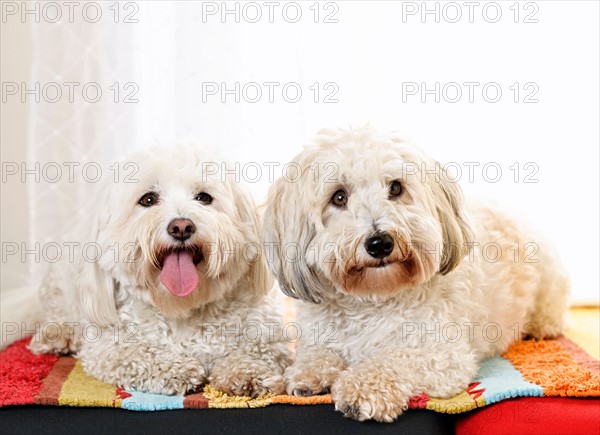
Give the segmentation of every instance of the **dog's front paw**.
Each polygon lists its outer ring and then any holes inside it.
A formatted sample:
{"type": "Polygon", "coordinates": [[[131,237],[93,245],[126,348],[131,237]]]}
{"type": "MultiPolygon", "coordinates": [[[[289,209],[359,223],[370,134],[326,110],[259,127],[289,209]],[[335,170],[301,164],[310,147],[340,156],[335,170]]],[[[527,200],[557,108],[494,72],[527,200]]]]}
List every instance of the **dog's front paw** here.
{"type": "MultiPolygon", "coordinates": [[[[154,371],[145,371],[144,367],[140,365],[137,370],[133,370],[133,365],[128,365],[125,370],[122,368],[117,369],[120,373],[116,383],[124,388],[147,393],[166,395],[183,395],[187,393],[196,391],[200,385],[206,383],[206,372],[200,361],[194,358],[185,358],[172,361],[165,360],[153,363],[154,371]],[[143,370],[145,373],[138,373],[143,370]]],[[[105,379],[101,376],[95,375],[106,382],[110,382],[110,380],[105,379]]]]}
{"type": "Polygon", "coordinates": [[[78,346],[75,336],[75,332],[73,328],[64,323],[51,322],[46,324],[44,328],[38,329],[28,345],[32,353],[37,354],[45,353],[48,354],[73,354],[77,352],[78,346]]]}
{"type": "Polygon", "coordinates": [[[284,379],[280,369],[260,360],[248,360],[244,362],[243,361],[233,364],[217,364],[213,369],[210,376],[210,385],[215,388],[230,395],[247,396],[254,398],[270,393],[275,394],[281,394],[284,390],[284,379]]]}
{"type": "Polygon", "coordinates": [[[391,385],[387,385],[374,373],[356,373],[350,369],[341,374],[337,381],[332,386],[332,396],[336,410],[342,412],[346,417],[361,421],[372,419],[381,422],[392,422],[401,415],[408,406],[409,397],[396,389],[391,385]],[[369,375],[374,375],[374,379],[369,379],[369,375]]]}
{"type": "Polygon", "coordinates": [[[286,389],[287,394],[295,396],[310,396],[329,392],[332,385],[340,374],[345,368],[345,362],[337,353],[327,349],[314,349],[316,350],[305,351],[305,356],[298,358],[294,364],[290,366],[285,370],[286,389]]]}
{"type": "Polygon", "coordinates": [[[166,362],[159,365],[161,375],[156,384],[157,393],[171,395],[175,394],[182,395],[187,393],[196,391],[200,385],[205,384],[207,379],[205,368],[201,365],[200,361],[194,358],[185,358],[175,362],[166,362]]]}
{"type": "Polygon", "coordinates": [[[95,346],[88,346],[83,348],[80,359],[86,373],[106,383],[119,386],[124,389],[147,393],[167,395],[180,395],[197,390],[200,385],[206,383],[206,370],[200,359],[175,354],[170,351],[144,346],[115,346],[110,348],[109,356],[105,356],[99,352],[106,348],[95,346]]]}
{"type": "Polygon", "coordinates": [[[329,392],[331,386],[334,382],[338,375],[339,371],[331,368],[327,369],[309,364],[294,364],[286,369],[285,373],[286,389],[287,394],[302,397],[321,394],[329,392]]]}

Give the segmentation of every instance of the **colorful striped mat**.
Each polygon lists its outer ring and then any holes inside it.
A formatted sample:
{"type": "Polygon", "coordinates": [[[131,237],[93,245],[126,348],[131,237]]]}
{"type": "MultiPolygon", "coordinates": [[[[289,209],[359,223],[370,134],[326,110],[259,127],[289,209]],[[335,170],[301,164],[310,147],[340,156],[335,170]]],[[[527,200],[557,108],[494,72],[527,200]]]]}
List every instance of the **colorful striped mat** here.
{"type": "MultiPolygon", "coordinates": [[[[27,348],[27,340],[23,340],[12,345],[0,354],[0,406],[32,404],[85,407],[112,407],[140,411],[147,411],[192,408],[249,408],[262,407],[273,404],[331,404],[331,395],[324,395],[301,398],[284,395],[267,395],[255,399],[228,396],[206,385],[203,392],[182,396],[165,396],[125,390],[100,382],[85,374],[79,361],[72,357],[59,357],[52,355],[33,355],[27,348]]],[[[534,341],[523,341],[512,345],[504,355],[484,361],[475,380],[465,391],[450,399],[429,398],[425,393],[411,400],[410,407],[431,410],[444,413],[460,413],[510,398],[526,396],[600,397],[600,362],[589,355],[570,339],[562,337],[556,340],[534,341]]]]}

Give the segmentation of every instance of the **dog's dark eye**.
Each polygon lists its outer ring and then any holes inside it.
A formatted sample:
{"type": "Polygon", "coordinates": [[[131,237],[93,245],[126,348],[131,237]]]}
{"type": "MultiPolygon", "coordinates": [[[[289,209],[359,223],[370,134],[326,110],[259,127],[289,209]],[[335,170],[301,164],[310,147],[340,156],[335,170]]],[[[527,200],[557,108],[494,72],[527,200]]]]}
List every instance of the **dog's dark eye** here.
{"type": "Polygon", "coordinates": [[[389,196],[392,197],[397,197],[402,194],[403,190],[402,184],[399,181],[395,180],[390,183],[389,188],[389,196]]]}
{"type": "Polygon", "coordinates": [[[195,199],[200,202],[207,205],[211,204],[213,202],[213,198],[210,194],[203,192],[202,192],[197,195],[196,195],[195,199]]]}
{"type": "Polygon", "coordinates": [[[154,192],[149,192],[142,196],[138,202],[141,206],[146,207],[150,207],[154,205],[158,202],[158,194],[154,192]]]}
{"type": "Polygon", "coordinates": [[[342,189],[336,191],[331,198],[330,203],[337,207],[345,207],[348,201],[348,195],[346,191],[342,189]]]}

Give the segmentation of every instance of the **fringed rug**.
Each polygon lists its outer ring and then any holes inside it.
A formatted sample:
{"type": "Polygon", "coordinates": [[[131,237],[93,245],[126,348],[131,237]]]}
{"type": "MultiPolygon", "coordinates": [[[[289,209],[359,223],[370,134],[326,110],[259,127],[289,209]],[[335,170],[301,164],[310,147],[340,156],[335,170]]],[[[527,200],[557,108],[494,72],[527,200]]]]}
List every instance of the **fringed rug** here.
{"type": "MultiPolygon", "coordinates": [[[[111,407],[139,411],[212,408],[254,408],[277,404],[290,404],[303,405],[332,403],[330,394],[302,398],[284,395],[266,395],[255,399],[229,396],[208,386],[204,387],[203,392],[182,396],[167,396],[143,393],[121,389],[101,382],[85,374],[79,361],[72,357],[59,357],[52,355],[33,355],[27,348],[28,339],[15,343],[0,354],[0,407],[31,404],[82,407],[111,407]]],[[[600,397],[600,362],[589,355],[570,339],[562,337],[555,340],[535,341],[522,341],[512,345],[502,357],[492,358],[483,362],[476,378],[465,391],[450,399],[429,398],[425,393],[412,399],[409,407],[454,414],[465,412],[510,398],[531,396],[600,397]]]]}

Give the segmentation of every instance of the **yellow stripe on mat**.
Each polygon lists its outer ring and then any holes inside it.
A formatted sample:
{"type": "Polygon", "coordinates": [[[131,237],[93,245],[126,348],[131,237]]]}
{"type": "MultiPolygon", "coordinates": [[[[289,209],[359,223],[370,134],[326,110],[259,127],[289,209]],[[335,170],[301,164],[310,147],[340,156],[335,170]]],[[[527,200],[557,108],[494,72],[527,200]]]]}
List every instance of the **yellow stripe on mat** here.
{"type": "Polygon", "coordinates": [[[62,386],[58,400],[59,405],[66,406],[110,407],[120,407],[122,400],[116,393],[116,387],[110,385],[97,380],[84,373],[81,362],[77,361],[70,374],[62,386]]]}
{"type": "Polygon", "coordinates": [[[254,399],[246,396],[231,396],[213,388],[209,385],[204,386],[204,397],[208,399],[208,408],[219,408],[223,409],[228,408],[254,408],[265,407],[271,403],[272,394],[268,394],[255,398],[254,399]]]}
{"type": "Polygon", "coordinates": [[[579,307],[569,309],[569,316],[568,327],[565,335],[580,346],[590,355],[597,359],[600,359],[600,308],[596,307],[579,307]]]}
{"type": "Polygon", "coordinates": [[[485,400],[482,394],[477,399],[465,391],[449,399],[443,399],[431,398],[426,405],[426,409],[451,414],[462,413],[485,405],[485,400]]]}

